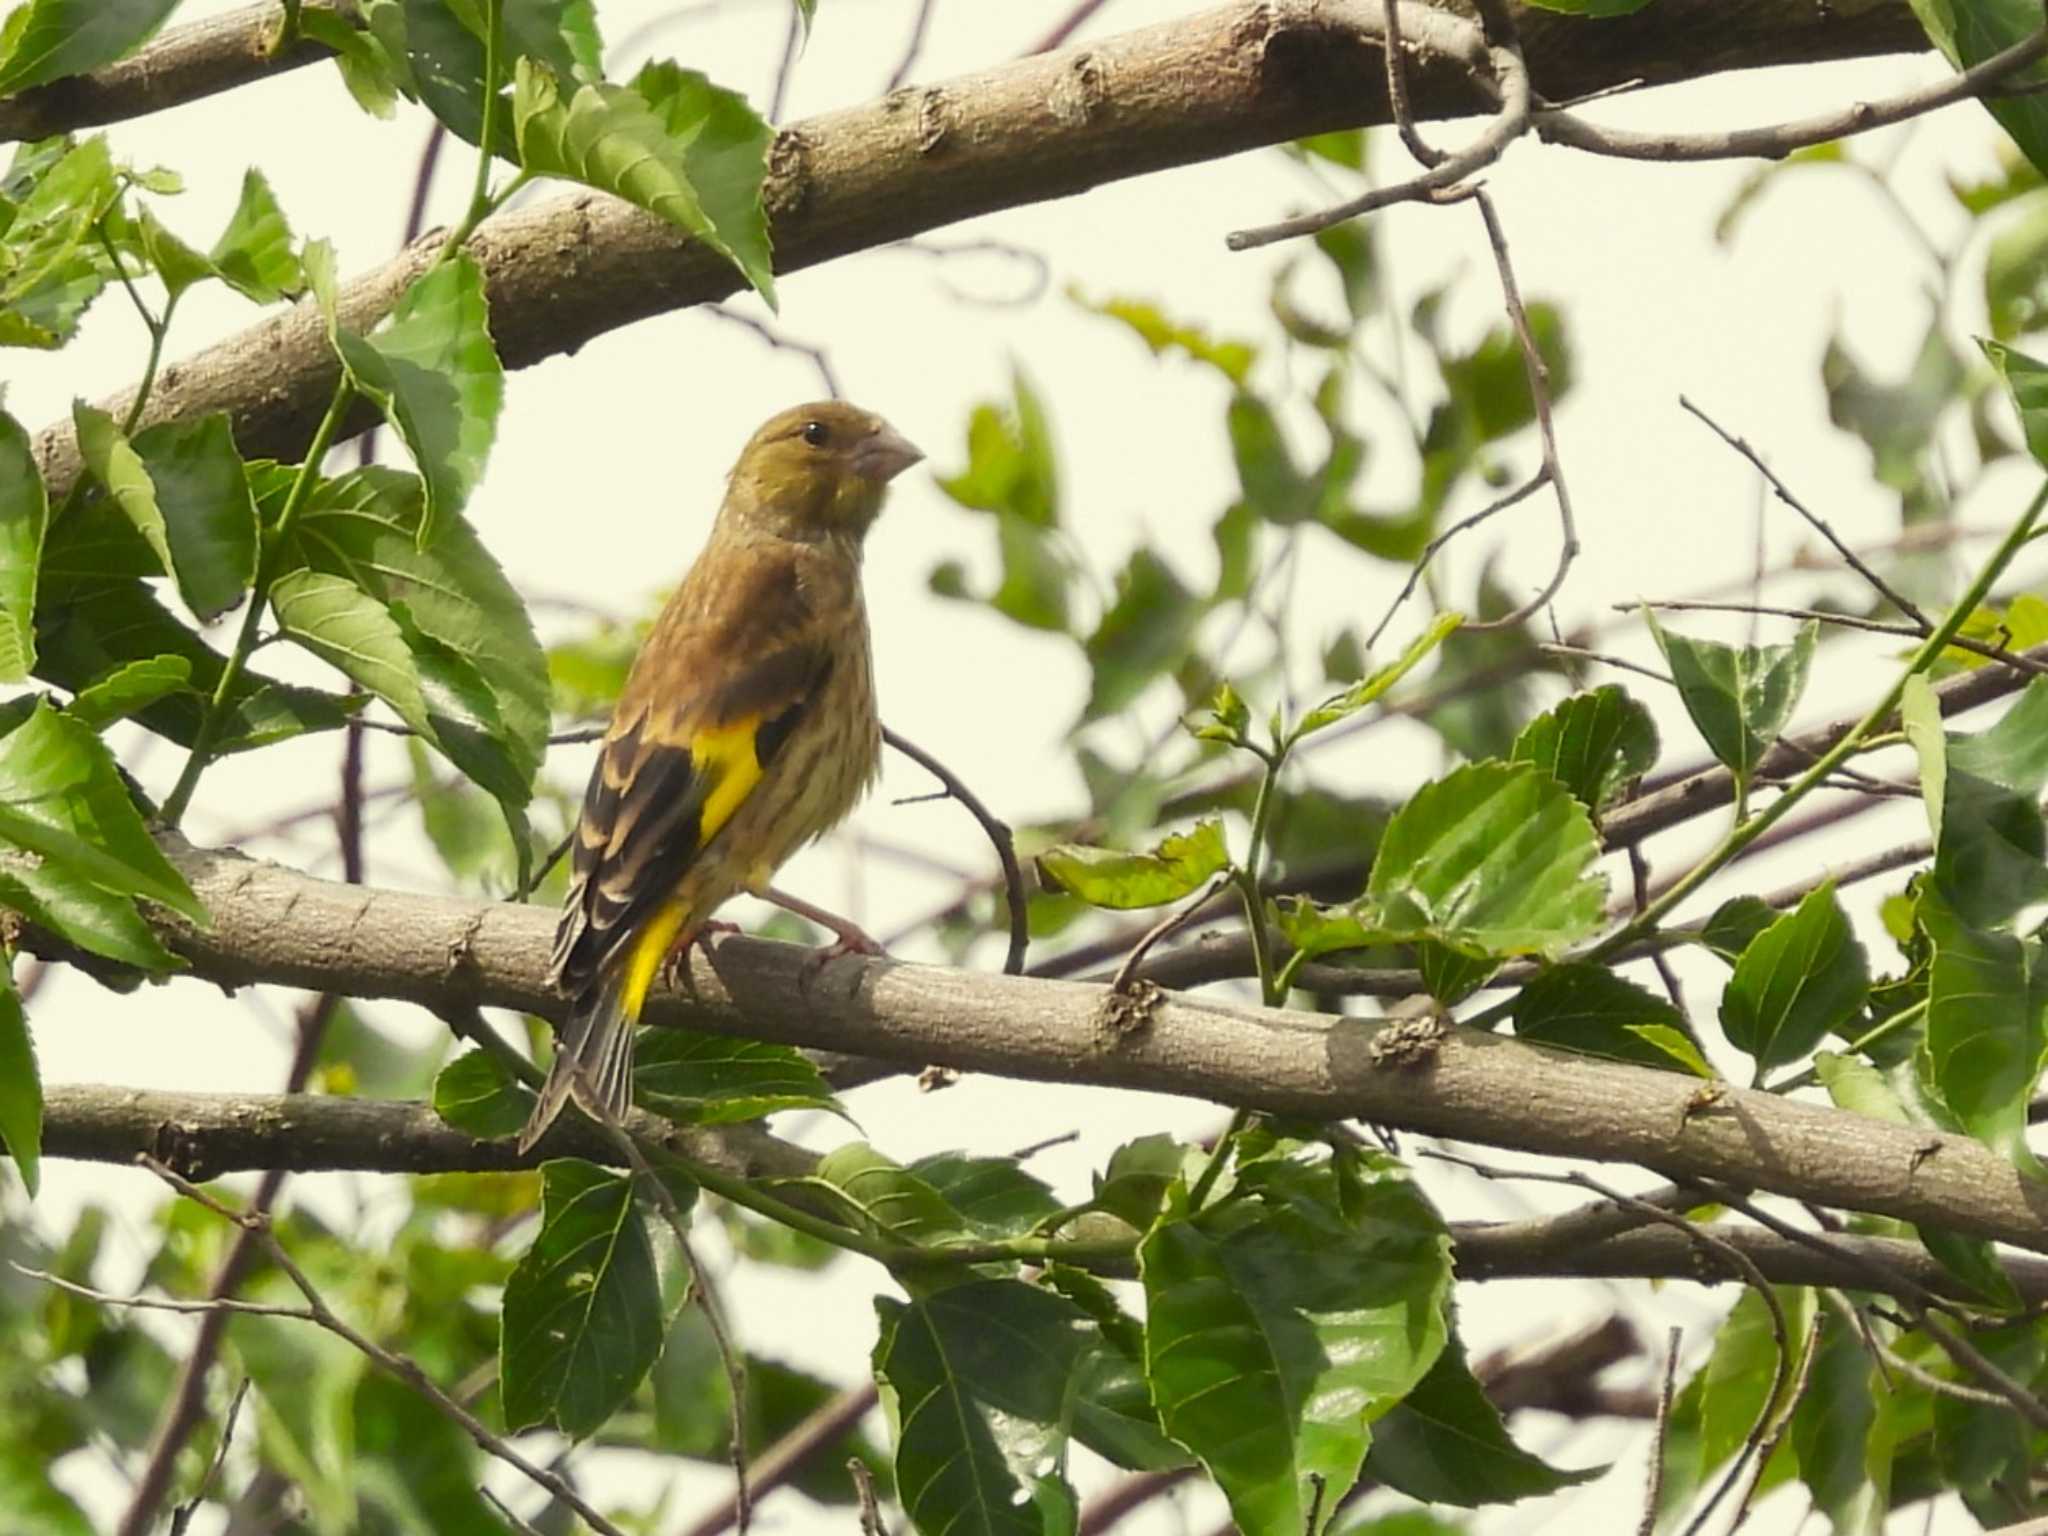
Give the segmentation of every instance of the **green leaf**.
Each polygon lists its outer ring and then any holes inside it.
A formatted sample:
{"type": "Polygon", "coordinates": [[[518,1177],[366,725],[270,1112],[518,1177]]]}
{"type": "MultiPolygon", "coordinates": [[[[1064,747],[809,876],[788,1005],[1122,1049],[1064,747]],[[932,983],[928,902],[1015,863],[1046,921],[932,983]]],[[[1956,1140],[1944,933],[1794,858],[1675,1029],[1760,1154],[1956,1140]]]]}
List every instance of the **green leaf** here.
{"type": "Polygon", "coordinates": [[[1702,931],[1705,946],[1732,966],[1761,933],[1778,919],[1779,914],[1759,897],[1745,895],[1731,898],[1715,910],[1702,931]]]}
{"type": "Polygon", "coordinates": [[[539,1234],[506,1283],[502,1304],[500,1378],[505,1424],[514,1431],[550,1423],[576,1439],[596,1432],[632,1395],[659,1353],[665,1325],[651,1242],[636,1210],[632,1180],[574,1159],[544,1163],[544,1216],[539,1234]]]}
{"type": "MultiPolygon", "coordinates": [[[[483,8],[466,0],[405,0],[400,4],[374,6],[368,18],[391,64],[402,88],[422,101],[442,122],[472,145],[480,143],[485,65],[483,8]]],[[[502,27],[501,60],[532,57],[564,80],[595,81],[602,76],[601,45],[591,0],[503,0],[497,8],[502,27]]],[[[512,154],[504,115],[501,111],[493,151],[503,156],[512,154]]]]}
{"type": "Polygon", "coordinates": [[[1150,1228],[1165,1203],[1169,1189],[1186,1174],[1189,1157],[1194,1150],[1165,1133],[1154,1133],[1125,1144],[1112,1153],[1103,1172],[1094,1178],[1093,1206],[1118,1217],[1141,1232],[1150,1228]]]}
{"type": "Polygon", "coordinates": [[[34,864],[0,859],[0,906],[20,912],[27,920],[88,951],[153,974],[162,974],[182,968],[184,961],[165,947],[128,898],[108,891],[66,865],[45,859],[34,864]]]}
{"type": "MultiPolygon", "coordinates": [[[[141,540],[103,503],[80,510],[52,532],[46,553],[38,615],[39,677],[81,692],[127,665],[174,655],[190,667],[190,686],[141,709],[137,718],[150,729],[186,747],[192,743],[200,721],[203,699],[212,697],[225,660],[162,606],[144,581],[131,578],[77,580],[75,562],[107,552],[109,545],[87,535],[96,518],[103,528],[112,523],[139,549],[141,540]]],[[[340,728],[354,704],[335,695],[279,683],[255,669],[246,667],[230,693],[216,751],[241,752],[311,731],[340,728]]]]}
{"type": "Polygon", "coordinates": [[[284,573],[271,585],[271,606],[282,633],[390,704],[404,721],[423,736],[433,737],[418,670],[401,630],[384,605],[345,578],[302,568],[284,573]]]}
{"type": "Polygon", "coordinates": [[[355,387],[374,401],[406,442],[425,484],[425,501],[415,538],[423,551],[437,540],[440,522],[458,516],[483,474],[503,396],[503,375],[487,327],[487,307],[480,268],[466,252],[434,267],[409,286],[385,323],[365,339],[338,324],[325,251],[315,258],[320,242],[308,248],[308,276],[321,296],[331,338],[355,387]]]}
{"type": "Polygon", "coordinates": [[[420,536],[425,525],[422,486],[415,477],[374,465],[319,484],[302,512],[288,547],[292,559],[310,568],[345,578],[391,608],[402,607],[416,629],[460,655],[479,672],[490,689],[523,776],[529,781],[543,754],[550,723],[547,665],[519,594],[465,520],[445,517],[430,544],[420,536]]]}
{"type": "Polygon", "coordinates": [[[347,90],[363,110],[384,121],[394,117],[398,93],[398,70],[382,40],[370,28],[360,27],[347,17],[318,8],[300,10],[300,28],[306,36],[332,50],[347,90]]]}
{"type": "Polygon", "coordinates": [[[1985,249],[1983,290],[1992,337],[2003,343],[2048,324],[2048,198],[2036,193],[1999,222],[1985,249]]]}
{"type": "Polygon", "coordinates": [[[985,402],[974,407],[969,419],[966,468],[954,475],[937,477],[941,488],[960,505],[976,510],[1009,512],[1035,527],[1049,529],[1060,525],[1060,491],[1055,453],[1040,398],[1020,368],[1013,371],[1013,406],[1008,409],[985,402]]]}
{"type": "Polygon", "coordinates": [[[717,86],[701,74],[666,60],[643,65],[630,87],[645,99],[675,141],[683,144],[684,168],[716,239],[708,242],[728,256],[773,309],[777,302],[773,286],[772,247],[762,191],[775,129],[753,110],[744,96],[717,86]]]}
{"type": "Polygon", "coordinates": [[[237,606],[248,590],[256,569],[258,534],[254,504],[227,414],[217,411],[195,418],[161,424],[139,433],[132,444],[153,487],[181,597],[203,623],[237,606]]]}
{"type": "Polygon", "coordinates": [[[726,1124],[758,1119],[779,1109],[812,1108],[844,1113],[816,1066],[795,1048],[677,1029],[643,1030],[635,1048],[632,1097],[643,1107],[680,1124],[726,1124]]]}
{"type": "MultiPolygon", "coordinates": [[[[301,293],[305,286],[305,275],[292,247],[292,234],[281,207],[261,171],[252,167],[245,172],[237,205],[227,224],[208,254],[215,273],[232,288],[257,303],[269,303],[301,293]]],[[[323,21],[336,19],[317,12],[305,12],[302,20],[319,13],[323,21]]]]}
{"type": "MultiPolygon", "coordinates": [[[[90,236],[93,226],[116,202],[120,191],[104,137],[96,135],[72,149],[64,139],[20,147],[5,180],[5,198],[15,205],[0,240],[0,345],[54,348],[69,340],[85,310],[113,276],[111,264],[90,236]],[[46,153],[52,144],[63,152],[46,153]]],[[[17,9],[14,19],[29,14],[17,9]]]]}
{"type": "Polygon", "coordinates": [[[0,37],[0,96],[10,95],[39,84],[88,72],[119,59],[149,39],[175,6],[178,0],[32,0],[8,16],[0,37]]]}
{"type": "Polygon", "coordinates": [[[1207,606],[1183,585],[1170,566],[1148,547],[1136,548],[1116,580],[1115,597],[1083,647],[1092,671],[1091,691],[1081,719],[1084,724],[1122,711],[1135,701],[1156,678],[1182,664],[1207,606]]]}
{"type": "Polygon", "coordinates": [[[39,1536],[95,1536],[98,1527],[50,1477],[50,1458],[34,1444],[0,1442],[0,1522],[24,1532],[35,1532],[39,1536]]]}
{"type": "Polygon", "coordinates": [[[2048,367],[2029,355],[1998,342],[1980,339],[1980,345],[2006,385],[2020,418],[2024,438],[2028,448],[2038,461],[2048,464],[2048,367]]]}
{"type": "Polygon", "coordinates": [[[1214,340],[1201,326],[1169,319],[1154,302],[1114,297],[1098,301],[1088,299],[1076,285],[1067,289],[1069,299],[1082,309],[1121,322],[1139,338],[1156,358],[1177,350],[1219,372],[1234,385],[1242,387],[1258,354],[1254,344],[1238,340],[1214,340]]]}
{"type": "Polygon", "coordinates": [[[2048,755],[2040,736],[2048,727],[2048,687],[2036,680],[1994,727],[1975,735],[1942,737],[1923,733],[1919,744],[1924,763],[1942,741],[1939,802],[1941,810],[1933,879],[1947,905],[1967,924],[1985,929],[2006,927],[2020,910],[2048,896],[2048,834],[2039,805],[2041,791],[2048,782],[2048,755]]]}
{"type": "Polygon", "coordinates": [[[431,1100],[435,1112],[445,1123],[479,1140],[491,1140],[518,1134],[528,1119],[537,1099],[531,1089],[517,1079],[494,1053],[473,1048],[451,1059],[434,1077],[431,1100]]]}
{"type": "Polygon", "coordinates": [[[565,102],[562,78],[544,62],[521,56],[516,66],[512,121],[522,163],[529,172],[566,178],[609,192],[666,220],[730,260],[773,308],[775,302],[765,214],[759,197],[773,132],[739,95],[710,84],[704,77],[666,62],[645,67],[630,88],[606,84],[577,85],[565,102]]]}
{"type": "Polygon", "coordinates": [[[1351,687],[1308,712],[1294,730],[1292,740],[1296,742],[1343,720],[1374,703],[1463,624],[1464,616],[1454,610],[1437,614],[1424,632],[1408,645],[1395,661],[1370,673],[1351,687]]]}
{"type": "Polygon", "coordinates": [[[863,1142],[849,1142],[828,1154],[817,1164],[810,1181],[830,1192],[876,1236],[917,1244],[976,1236],[966,1221],[933,1186],[863,1142]]]}
{"type": "Polygon", "coordinates": [[[1881,1531],[1888,1501],[1885,1490],[1871,1485],[1870,1441],[1878,1421],[1869,1348],[1854,1326],[1832,1310],[1823,1313],[1814,1359],[1807,1375],[1807,1388],[1793,1410],[1789,1432],[1801,1479],[1836,1532],[1881,1531]]]}
{"type": "Polygon", "coordinates": [[[1652,613],[1647,619],[1671,670],[1688,713],[1711,751],[1746,787],[1760,759],[1783,731],[1803,691],[1817,637],[1817,622],[1807,621],[1790,645],[1736,648],[1666,632],[1652,613]]]}
{"type": "Polygon", "coordinates": [[[0,965],[0,1142],[13,1158],[28,1194],[33,1197],[38,1190],[43,1104],[39,1072],[22,1002],[14,985],[10,969],[0,965]]]}
{"type": "Polygon", "coordinates": [[[1501,1416],[1469,1369],[1461,1343],[1453,1338],[1421,1381],[1375,1426],[1364,1473],[1415,1501],[1473,1508],[1547,1495],[1601,1475],[1604,1466],[1564,1472],[1519,1447],[1510,1437],[1501,1416]]]}
{"type": "Polygon", "coordinates": [[[1546,967],[1515,996],[1513,1017],[1517,1037],[1614,1060],[1712,1078],[1685,1016],[1672,1004],[1599,965],[1573,962],[1546,967]]]}
{"type": "Polygon", "coordinates": [[[1453,947],[1488,955],[1555,954],[1567,944],[1592,932],[1602,919],[1605,881],[1587,873],[1598,852],[1597,838],[1585,809],[1554,778],[1530,765],[1486,762],[1466,765],[1420,790],[1388,823],[1366,891],[1380,928],[1414,937],[1433,937],[1453,947]]]}
{"type": "MultiPolygon", "coordinates": [[[[1745,1290],[1714,1337],[1714,1352],[1703,1372],[1699,1436],[1702,1469],[1710,1474],[1736,1452],[1765,1413],[1772,1408],[1771,1389],[1778,1376],[1779,1356],[1769,1310],[1755,1291],[1745,1290]]],[[[1816,1305],[1814,1291],[1808,1288],[1776,1287],[1776,1294],[1785,1317],[1791,1348],[1798,1349],[1816,1305]]]]}
{"type": "Polygon", "coordinates": [[[150,475],[132,445],[115,424],[111,416],[82,400],[73,400],[73,415],[80,455],[87,469],[104,485],[118,507],[139,532],[155,556],[163,573],[170,574],[173,564],[167,530],[150,475]]]}
{"type": "Polygon", "coordinates": [[[1649,710],[1616,685],[1608,685],[1565,699],[1525,727],[1514,743],[1509,759],[1530,762],[1552,775],[1597,817],[1615,795],[1654,766],[1659,752],[1659,737],[1649,710]]]}
{"type": "Polygon", "coordinates": [[[0,840],[55,862],[110,892],[155,901],[202,925],[208,921],[206,911],[151,838],[106,747],[92,730],[40,701],[26,720],[0,740],[0,840]]]}
{"type": "Polygon", "coordinates": [[[1199,1458],[1227,1496],[1237,1527],[1248,1536],[1310,1536],[1309,1510],[1318,1504],[1326,1520],[1356,1481],[1370,1438],[1369,1425],[1422,1380],[1446,1341],[1443,1305],[1449,1284],[1448,1242],[1440,1221],[1392,1159],[1372,1156],[1337,1164],[1264,1159],[1241,1168],[1236,1192],[1192,1217],[1171,1215],[1152,1228],[1138,1250],[1146,1301],[1145,1368],[1167,1434],[1199,1458]]]}
{"type": "MultiPolygon", "coordinates": [[[[2039,20],[2025,0],[1911,0],[1912,9],[1934,44],[1958,70],[1966,70],[2029,37],[2039,27],[2039,20]]],[[[2048,110],[2030,93],[1985,97],[1984,105],[2037,170],[2048,170],[2048,110]]],[[[2042,80],[2039,64],[2010,78],[2016,86],[2042,80]]]]}
{"type": "Polygon", "coordinates": [[[1186,897],[1229,866],[1229,855],[1220,820],[1199,821],[1189,832],[1170,834],[1149,853],[1133,853],[1065,843],[1038,855],[1038,867],[1044,880],[1098,907],[1123,910],[1164,905],[1186,897]]]}
{"type": "Polygon", "coordinates": [[[1806,1056],[1828,1033],[1838,1033],[1861,1012],[1870,990],[1867,960],[1835,895],[1832,881],[1825,881],[1805,896],[1795,910],[1779,917],[1745,948],[1725,989],[1720,1008],[1721,1023],[1730,1043],[1755,1059],[1758,1075],[1806,1056]]]}
{"type": "Polygon", "coordinates": [[[20,681],[36,664],[34,621],[39,569],[48,518],[47,496],[26,429],[11,415],[0,409],[0,684],[20,681]]]}
{"type": "Polygon", "coordinates": [[[2048,1052],[2039,943],[1970,927],[1933,891],[1922,891],[1919,915],[1933,948],[1926,1032],[1916,1059],[1921,1080],[1955,1116],[1966,1131],[2012,1160],[2029,1178],[2046,1178],[2026,1142],[2027,1104],[2048,1052]]]}
{"type": "Polygon", "coordinates": [[[959,1284],[907,1304],[878,1297],[881,1329],[873,1362],[896,1447],[895,1472],[898,1496],[913,1526],[927,1536],[1046,1536],[1045,1503],[1057,1509],[1073,1500],[1061,1473],[1071,1405],[1071,1381],[1089,1339],[1084,1317],[1070,1302],[1014,1279],[994,1279],[959,1284]]]}
{"type": "Polygon", "coordinates": [[[1939,704],[1932,685],[1924,674],[1916,673],[1906,679],[1901,696],[1900,715],[1903,731],[1915,752],[1922,796],[1931,830],[1938,840],[1942,824],[1946,781],[1946,744],[1939,704]]]}
{"type": "Polygon", "coordinates": [[[166,227],[148,207],[142,207],[136,215],[135,228],[144,257],[163,283],[172,304],[193,285],[214,275],[211,263],[166,227]]]}
{"type": "Polygon", "coordinates": [[[1028,1234],[1038,1223],[1064,1208],[1045,1184],[1022,1169],[1014,1159],[947,1152],[920,1157],[907,1171],[935,1189],[976,1231],[992,1239],[1028,1234]]]}

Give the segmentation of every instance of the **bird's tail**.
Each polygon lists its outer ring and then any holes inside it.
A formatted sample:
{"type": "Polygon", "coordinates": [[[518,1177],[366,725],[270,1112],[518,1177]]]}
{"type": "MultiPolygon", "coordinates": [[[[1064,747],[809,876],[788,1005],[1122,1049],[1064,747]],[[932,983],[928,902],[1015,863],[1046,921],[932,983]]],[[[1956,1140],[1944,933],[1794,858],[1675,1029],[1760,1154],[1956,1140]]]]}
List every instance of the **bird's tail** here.
{"type": "Polygon", "coordinates": [[[523,1155],[543,1136],[571,1099],[598,1120],[619,1119],[630,1105],[631,1068],[637,1008],[630,1007],[628,967],[610,965],[591,988],[576,999],[557,1033],[556,1050],[550,1072],[517,1145],[523,1155]]]}

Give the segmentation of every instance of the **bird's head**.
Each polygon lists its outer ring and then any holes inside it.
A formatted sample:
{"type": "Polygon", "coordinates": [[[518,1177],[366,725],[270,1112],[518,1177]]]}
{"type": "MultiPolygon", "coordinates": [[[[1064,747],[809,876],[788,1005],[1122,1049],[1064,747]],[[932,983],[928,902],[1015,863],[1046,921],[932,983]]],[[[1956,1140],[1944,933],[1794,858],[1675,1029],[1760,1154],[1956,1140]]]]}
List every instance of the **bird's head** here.
{"type": "Polygon", "coordinates": [[[835,400],[796,406],[771,418],[751,437],[731,473],[727,506],[754,530],[810,541],[835,535],[862,536],[879,512],[888,482],[925,456],[876,414],[835,400]]]}

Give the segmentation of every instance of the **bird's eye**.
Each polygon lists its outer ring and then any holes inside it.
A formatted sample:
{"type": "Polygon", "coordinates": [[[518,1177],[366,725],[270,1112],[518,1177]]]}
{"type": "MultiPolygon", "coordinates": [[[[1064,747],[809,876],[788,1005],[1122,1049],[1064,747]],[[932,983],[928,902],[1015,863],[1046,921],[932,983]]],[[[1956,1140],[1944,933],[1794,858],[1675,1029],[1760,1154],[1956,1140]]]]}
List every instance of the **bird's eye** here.
{"type": "Polygon", "coordinates": [[[815,419],[806,422],[801,429],[801,436],[806,443],[813,447],[824,447],[829,440],[830,434],[826,425],[821,421],[815,419]]]}

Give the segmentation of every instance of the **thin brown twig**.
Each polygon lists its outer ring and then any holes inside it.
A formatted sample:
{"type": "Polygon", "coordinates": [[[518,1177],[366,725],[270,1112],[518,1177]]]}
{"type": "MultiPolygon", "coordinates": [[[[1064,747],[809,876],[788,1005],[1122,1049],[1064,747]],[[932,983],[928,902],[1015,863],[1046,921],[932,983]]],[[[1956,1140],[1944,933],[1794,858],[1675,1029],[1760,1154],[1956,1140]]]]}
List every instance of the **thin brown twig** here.
{"type": "Polygon", "coordinates": [[[773,125],[781,122],[788,89],[803,40],[803,14],[800,6],[791,3],[783,50],[772,86],[767,120],[773,125]]]}
{"type": "Polygon", "coordinates": [[[1553,642],[1539,642],[1534,649],[1544,654],[1590,661],[1620,670],[1630,671],[1675,689],[1676,683],[1670,676],[1653,668],[1614,654],[1572,644],[1553,642]]]}
{"type": "Polygon", "coordinates": [[[1416,160],[1427,169],[1440,165],[1446,157],[1445,152],[1436,149],[1423,140],[1413,119],[1407,88],[1405,64],[1405,49],[1400,26],[1400,0],[1385,0],[1383,11],[1384,40],[1383,47],[1390,112],[1402,142],[1416,160]]]}
{"type": "Polygon", "coordinates": [[[1111,990],[1121,994],[1126,991],[1138,967],[1153,947],[1190,922],[1225,885],[1228,876],[1219,875],[1201,892],[1190,900],[1183,902],[1144,933],[1132,947],[1110,981],[1111,990]]]}
{"type": "Polygon", "coordinates": [[[1082,0],[1033,45],[1025,51],[1027,56],[1049,52],[1063,45],[1069,37],[1107,4],[1109,0],[1082,0]]]}
{"type": "Polygon", "coordinates": [[[1754,1460],[1754,1468],[1728,1529],[1728,1536],[1741,1529],[1752,1511],[1768,1466],[1791,1423],[1798,1405],[1809,1387],[1813,1366],[1818,1354],[1823,1317],[1816,1307],[1801,1350],[1799,1367],[1786,1398],[1771,1420],[1771,1428],[1760,1445],[1754,1460]]]}
{"type": "Polygon", "coordinates": [[[1708,427],[1726,444],[1749,462],[1763,477],[1779,500],[1798,514],[1835,549],[1838,555],[1886,601],[1912,621],[1916,633],[1924,636],[1932,631],[1933,624],[1909,598],[1895,589],[1838,536],[1830,524],[1800,501],[1746,440],[1728,431],[1682,393],[1679,398],[1680,406],[1708,427]]]}
{"type": "Polygon", "coordinates": [[[174,1508],[169,1526],[169,1536],[184,1536],[192,1520],[203,1504],[210,1488],[219,1481],[231,1445],[241,1409],[252,1383],[250,1378],[245,1375],[237,1386],[223,1420],[221,1432],[214,1454],[202,1479],[190,1498],[174,1508]]]}
{"type": "Polygon", "coordinates": [[[1557,595],[1581,549],[1572,504],[1557,446],[1549,388],[1549,370],[1543,360],[1519,292],[1503,229],[1491,200],[1483,189],[1474,189],[1473,198],[1479,208],[1497,266],[1507,311],[1521,348],[1542,450],[1544,473],[1555,497],[1560,525],[1560,546],[1556,565],[1545,587],[1523,605],[1500,618],[1466,626],[1478,630],[1514,627],[1549,603],[1557,595]]]}
{"type": "MultiPolygon", "coordinates": [[[[1550,471],[1547,464],[1526,482],[1477,511],[1461,519],[1431,539],[1412,565],[1407,579],[1365,642],[1368,652],[1374,647],[1402,604],[1413,594],[1432,560],[1453,539],[1478,527],[1499,513],[1507,510],[1550,483],[1550,471]]],[[[1494,627],[1486,624],[1466,626],[1474,628],[1494,627]]]]}
{"type": "MultiPolygon", "coordinates": [[[[1911,623],[1891,622],[1830,610],[1743,603],[1677,599],[1660,600],[1638,600],[1614,605],[1618,611],[1649,609],[1678,612],[1728,612],[1806,620],[1868,632],[1909,637],[1926,633],[1911,623]]],[[[1949,646],[2016,669],[2033,676],[2048,675],[2048,664],[2026,655],[1957,634],[1948,641],[1949,646]]]]}
{"type": "Polygon", "coordinates": [[[489,1487],[480,1485],[477,1491],[520,1536],[543,1536],[537,1527],[514,1512],[489,1487]]]}
{"type": "Polygon", "coordinates": [[[1229,250],[1242,251],[1312,234],[1385,207],[1404,202],[1439,201],[1458,184],[1494,163],[1530,126],[1533,97],[1529,74],[1518,45],[1488,37],[1483,41],[1501,108],[1485,130],[1464,149],[1443,157],[1416,176],[1398,184],[1373,189],[1330,208],[1291,217],[1265,226],[1236,230],[1225,238],[1229,250]]]}
{"type": "Polygon", "coordinates": [[[918,0],[918,7],[914,17],[911,33],[904,50],[883,89],[885,94],[897,90],[906,82],[923,49],[935,0],[918,0]]]}
{"type": "Polygon", "coordinates": [[[151,1155],[143,1154],[137,1161],[182,1195],[253,1236],[305,1300],[303,1307],[247,1302],[231,1296],[194,1300],[136,1295],[120,1296],[96,1292],[49,1276],[53,1282],[111,1305],[182,1312],[240,1313],[306,1321],[344,1340],[377,1367],[420,1393],[437,1410],[457,1424],[482,1450],[513,1467],[564,1503],[604,1536],[626,1536],[558,1474],[534,1464],[439,1387],[415,1360],[386,1349],[358,1331],[335,1313],[271,1229],[268,1217],[231,1209],[151,1155]]]}
{"type": "Polygon", "coordinates": [[[1995,94],[1991,88],[2048,54],[2048,30],[2035,34],[1956,75],[1879,103],[1856,103],[1816,117],[1762,127],[1693,134],[1643,133],[1591,124],[1559,109],[1534,113],[1534,129],[1543,140],[1606,156],[1671,162],[1742,158],[1781,159],[1798,149],[1829,142],[1904,121],[1970,98],[1995,94]]]}
{"type": "Polygon", "coordinates": [[[772,348],[795,353],[807,358],[816,370],[828,394],[835,399],[844,399],[844,392],[827,353],[822,347],[787,336],[768,322],[725,305],[714,304],[699,306],[699,312],[748,329],[772,348]]]}
{"type": "Polygon", "coordinates": [[[1665,1451],[1674,1396],[1676,1370],[1684,1329],[1674,1326],[1669,1329],[1665,1363],[1660,1389],[1648,1470],[1644,1512],[1638,1526],[1638,1536],[1654,1536],[1662,1495],[1665,1451]]]}
{"type": "Polygon", "coordinates": [[[977,821],[993,845],[1001,865],[1009,909],[1009,946],[1003,970],[1015,976],[1023,972],[1029,940],[1028,908],[1022,872],[1015,853],[1014,838],[1008,825],[992,814],[978,797],[943,763],[887,726],[882,726],[882,740],[938,778],[950,797],[958,801],[977,821]]]}
{"type": "Polygon", "coordinates": [[[603,1128],[637,1175],[644,1180],[674,1238],[690,1278],[692,1294],[704,1316],[725,1373],[729,1394],[729,1460],[736,1477],[732,1499],[736,1529],[745,1536],[752,1521],[753,1501],[746,1451],[746,1377],[744,1356],[736,1344],[724,1307],[689,1239],[689,1222],[671,1191],[649,1163],[637,1139],[593,1096],[592,1101],[601,1112],[603,1128]]]}
{"type": "MultiPolygon", "coordinates": [[[[816,1456],[845,1437],[876,1404],[879,1396],[871,1378],[841,1391],[814,1410],[756,1458],[752,1470],[752,1487],[756,1500],[789,1482],[816,1456]]],[[[736,1501],[729,1497],[685,1529],[680,1536],[718,1536],[732,1526],[737,1517],[736,1501]]]]}
{"type": "MultiPolygon", "coordinates": [[[[1627,850],[1635,914],[1639,914],[1649,903],[1649,867],[1647,859],[1638,845],[1631,845],[1627,850]]],[[[1662,949],[1651,951],[1652,963],[1674,1007],[1684,1014],[1686,1006],[1680,981],[1662,949]]]]}

